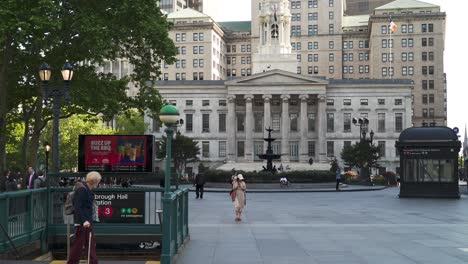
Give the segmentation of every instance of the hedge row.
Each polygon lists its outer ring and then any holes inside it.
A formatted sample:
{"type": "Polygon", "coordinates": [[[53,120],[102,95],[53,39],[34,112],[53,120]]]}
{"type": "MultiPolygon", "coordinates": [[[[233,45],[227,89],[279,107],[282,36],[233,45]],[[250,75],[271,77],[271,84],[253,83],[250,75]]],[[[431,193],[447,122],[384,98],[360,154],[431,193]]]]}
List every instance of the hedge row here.
{"type": "MultiPolygon", "coordinates": [[[[297,183],[314,183],[331,182],[335,181],[335,174],[329,171],[323,170],[320,171],[317,170],[313,171],[293,171],[281,172],[273,174],[269,172],[259,171],[261,172],[252,172],[236,171],[236,174],[242,174],[244,177],[246,182],[251,183],[275,183],[279,182],[279,179],[283,177],[287,177],[290,182],[297,183]]],[[[206,181],[211,182],[230,182],[233,174],[231,171],[213,170],[206,170],[204,174],[206,181]]]]}

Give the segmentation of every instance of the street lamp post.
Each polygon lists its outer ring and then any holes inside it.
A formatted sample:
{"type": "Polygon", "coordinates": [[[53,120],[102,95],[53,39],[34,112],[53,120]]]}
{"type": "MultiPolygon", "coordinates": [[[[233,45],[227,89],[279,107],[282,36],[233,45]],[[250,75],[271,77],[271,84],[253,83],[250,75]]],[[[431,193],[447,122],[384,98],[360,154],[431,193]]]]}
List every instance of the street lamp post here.
{"type": "MultiPolygon", "coordinates": [[[[374,133],[372,129],[369,133],[369,138],[367,138],[369,120],[367,118],[363,117],[358,117],[360,118],[354,118],[352,119],[352,123],[360,128],[360,143],[363,144],[367,144],[371,146],[373,145],[373,141],[374,133]]],[[[369,164],[365,167],[361,169],[364,174],[365,178],[370,180],[369,164]]]]}
{"type": "Polygon", "coordinates": [[[166,160],[165,183],[165,188],[163,198],[163,221],[162,225],[163,231],[161,259],[161,263],[166,264],[171,263],[171,225],[174,223],[171,223],[171,201],[172,197],[170,176],[171,174],[171,154],[172,148],[171,144],[173,139],[174,129],[177,123],[179,115],[179,110],[174,106],[169,104],[162,107],[159,114],[160,119],[167,127],[165,131],[167,135],[166,142],[166,160]]]}
{"type": "Polygon", "coordinates": [[[51,145],[47,141],[44,143],[45,155],[45,159],[46,157],[45,164],[45,176],[47,177],[48,170],[49,158],[49,153],[51,149],[51,145]]]}
{"type": "Polygon", "coordinates": [[[73,68],[71,64],[67,62],[63,66],[61,71],[64,83],[64,87],[49,87],[49,82],[51,75],[52,68],[46,63],[42,64],[39,69],[39,76],[41,81],[44,88],[44,100],[46,104],[49,97],[53,99],[53,130],[52,145],[55,147],[52,149],[53,167],[53,172],[60,172],[59,145],[59,116],[60,114],[61,100],[63,96],[67,102],[70,100],[70,83],[72,79],[73,75],[73,68]]]}

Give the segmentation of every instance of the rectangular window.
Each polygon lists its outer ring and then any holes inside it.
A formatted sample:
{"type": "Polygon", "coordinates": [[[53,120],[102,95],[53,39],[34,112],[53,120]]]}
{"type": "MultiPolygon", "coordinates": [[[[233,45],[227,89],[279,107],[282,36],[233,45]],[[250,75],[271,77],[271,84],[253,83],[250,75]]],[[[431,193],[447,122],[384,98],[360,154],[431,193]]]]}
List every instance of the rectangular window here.
{"type": "Polygon", "coordinates": [[[220,114],[219,115],[219,132],[226,132],[226,114],[222,113],[220,114]]]}
{"type": "Polygon", "coordinates": [[[413,75],[414,73],[414,67],[413,66],[409,66],[408,69],[408,73],[409,75],[413,75]]]}
{"type": "Polygon", "coordinates": [[[413,33],[414,31],[414,25],[412,24],[408,24],[408,33],[413,33]]]}
{"type": "Polygon", "coordinates": [[[315,124],[316,120],[315,113],[309,113],[308,116],[308,131],[310,132],[314,132],[315,130],[315,124]]]}
{"type": "Polygon", "coordinates": [[[351,113],[344,113],[343,116],[343,124],[344,130],[342,131],[346,132],[344,133],[351,132],[351,113]]]}
{"type": "Polygon", "coordinates": [[[315,141],[308,141],[308,156],[311,157],[315,157],[315,141]]]}
{"type": "Polygon", "coordinates": [[[359,53],[359,57],[358,55],[359,59],[359,61],[363,61],[364,57],[364,54],[363,53],[359,53]]]}
{"type": "Polygon", "coordinates": [[[378,143],[379,153],[380,157],[385,157],[385,141],[378,141],[378,143]]]}
{"type": "Polygon", "coordinates": [[[422,115],[424,117],[428,117],[428,109],[426,108],[421,109],[423,110],[422,115]]]}
{"type": "Polygon", "coordinates": [[[204,33],[200,32],[199,35],[199,41],[204,41],[204,33]]]}
{"type": "Polygon", "coordinates": [[[334,72],[334,66],[329,66],[329,74],[333,74],[334,72]]]}
{"type": "Polygon", "coordinates": [[[429,80],[429,89],[434,89],[434,80],[429,80]]]}
{"type": "Polygon", "coordinates": [[[360,99],[360,105],[368,105],[368,99],[360,99]]]}
{"type": "Polygon", "coordinates": [[[209,122],[210,114],[202,114],[202,133],[208,133],[210,131],[209,122]]]}
{"type": "Polygon", "coordinates": [[[403,33],[407,33],[407,26],[408,25],[404,24],[402,25],[401,26],[401,32],[403,33]]]}
{"type": "Polygon", "coordinates": [[[401,54],[402,56],[402,61],[407,61],[407,53],[405,52],[401,54]]]}
{"type": "Polygon", "coordinates": [[[361,48],[363,48],[363,42],[361,39],[358,43],[358,47],[361,48]]]}
{"type": "Polygon", "coordinates": [[[210,101],[208,100],[202,100],[202,106],[209,106],[210,105],[210,101]]]}
{"type": "Polygon", "coordinates": [[[385,105],[385,99],[378,99],[378,105],[385,105]]]}
{"type": "Polygon", "coordinates": [[[202,156],[205,157],[210,157],[209,145],[209,141],[203,141],[202,144],[202,156]]]}
{"type": "Polygon", "coordinates": [[[327,113],[327,132],[334,132],[334,113],[327,113]]]}
{"type": "Polygon", "coordinates": [[[387,25],[382,25],[381,28],[381,34],[387,34],[387,25]]]}
{"type": "Polygon", "coordinates": [[[329,41],[329,49],[334,49],[334,41],[329,41]]]}
{"type": "Polygon", "coordinates": [[[297,132],[298,130],[298,114],[296,113],[291,113],[290,116],[290,131],[293,132],[297,132]]]}
{"type": "Polygon", "coordinates": [[[429,94],[429,103],[434,103],[434,94],[429,94]]]}
{"type": "Polygon", "coordinates": [[[395,105],[402,105],[402,99],[395,99],[394,102],[395,105]]]}
{"type": "Polygon", "coordinates": [[[378,113],[378,127],[377,132],[383,133],[384,131],[385,133],[385,113],[378,113]]]}
{"type": "Polygon", "coordinates": [[[326,101],[326,105],[329,106],[333,106],[334,104],[334,99],[327,99],[326,101]]]}
{"type": "Polygon", "coordinates": [[[329,11],[329,19],[332,20],[334,19],[334,12],[333,11],[329,11]]]}
{"type": "Polygon", "coordinates": [[[343,105],[348,106],[352,105],[351,104],[351,99],[343,99],[343,105]]]}
{"type": "Polygon", "coordinates": [[[245,128],[245,115],[243,114],[237,114],[237,132],[244,132],[245,128]]]}
{"type": "Polygon", "coordinates": [[[280,114],[278,113],[272,113],[272,127],[273,131],[280,131],[280,114]]]}
{"type": "Polygon", "coordinates": [[[387,48],[387,40],[386,39],[382,39],[382,48],[387,48]]]}
{"type": "Polygon", "coordinates": [[[193,41],[198,41],[198,33],[193,33],[193,41]]]}
{"type": "Polygon", "coordinates": [[[193,106],[193,100],[186,100],[185,103],[186,101],[186,106],[193,106]]]}
{"type": "Polygon", "coordinates": [[[402,75],[407,75],[407,67],[402,67],[402,75]]]}
{"type": "Polygon", "coordinates": [[[327,157],[332,157],[336,156],[334,154],[334,142],[332,141],[327,141],[327,157]]]}
{"type": "Polygon", "coordinates": [[[395,131],[397,132],[401,132],[403,129],[403,114],[401,113],[395,113],[395,131]]]}
{"type": "Polygon", "coordinates": [[[185,124],[186,124],[185,128],[186,132],[192,132],[193,130],[193,114],[186,114],[185,118],[186,120],[185,124]]]}
{"type": "Polygon", "coordinates": [[[219,141],[219,157],[226,157],[226,141],[219,141]]]}
{"type": "Polygon", "coordinates": [[[245,153],[244,147],[245,147],[244,141],[237,141],[237,157],[244,157],[245,153]]]}
{"type": "Polygon", "coordinates": [[[429,108],[429,117],[434,117],[434,108],[429,108]]]}
{"type": "Polygon", "coordinates": [[[427,24],[423,24],[421,25],[422,27],[421,28],[421,32],[427,32],[427,24]]]}
{"type": "Polygon", "coordinates": [[[254,113],[254,131],[257,132],[262,132],[263,130],[263,113],[254,113]]]}

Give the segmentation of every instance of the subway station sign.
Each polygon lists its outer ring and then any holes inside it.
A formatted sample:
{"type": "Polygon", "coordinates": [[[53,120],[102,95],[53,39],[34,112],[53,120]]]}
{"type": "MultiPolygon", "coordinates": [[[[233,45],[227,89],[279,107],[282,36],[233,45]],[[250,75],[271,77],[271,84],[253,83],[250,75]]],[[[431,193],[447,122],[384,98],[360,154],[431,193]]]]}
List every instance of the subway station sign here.
{"type": "Polygon", "coordinates": [[[145,223],[145,193],[137,192],[120,192],[116,193],[104,192],[95,192],[95,198],[98,208],[99,221],[102,223],[145,223]]]}

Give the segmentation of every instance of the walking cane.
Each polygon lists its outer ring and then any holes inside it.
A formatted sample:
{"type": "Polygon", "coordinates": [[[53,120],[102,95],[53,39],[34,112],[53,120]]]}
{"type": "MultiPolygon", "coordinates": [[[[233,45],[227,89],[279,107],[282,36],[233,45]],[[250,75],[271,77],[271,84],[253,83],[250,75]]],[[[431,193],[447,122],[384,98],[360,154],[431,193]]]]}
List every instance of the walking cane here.
{"type": "Polygon", "coordinates": [[[90,258],[91,246],[91,242],[92,234],[91,229],[89,235],[88,251],[88,264],[90,264],[90,258]]]}

